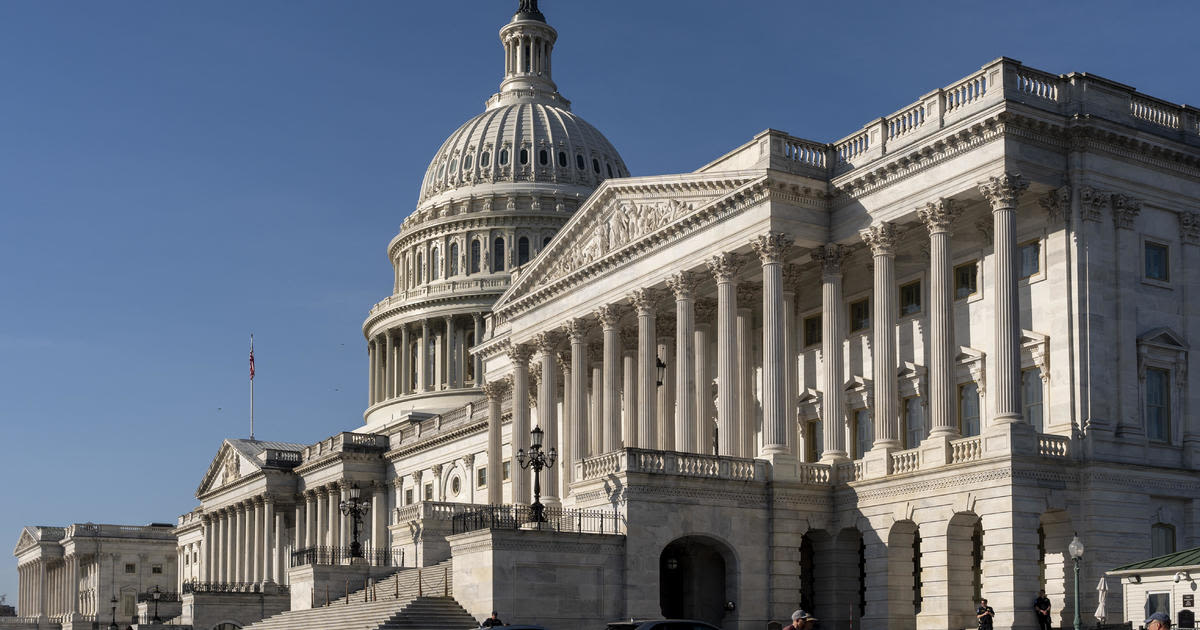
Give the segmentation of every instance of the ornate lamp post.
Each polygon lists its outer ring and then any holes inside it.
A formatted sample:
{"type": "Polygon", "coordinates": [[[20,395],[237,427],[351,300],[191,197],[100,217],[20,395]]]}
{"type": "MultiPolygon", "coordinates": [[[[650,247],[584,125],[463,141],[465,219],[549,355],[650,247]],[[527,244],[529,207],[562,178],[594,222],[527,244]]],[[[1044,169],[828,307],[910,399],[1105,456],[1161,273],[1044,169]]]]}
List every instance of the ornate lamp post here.
{"type": "Polygon", "coordinates": [[[1081,626],[1079,584],[1079,564],[1084,552],[1084,547],[1076,532],[1068,546],[1069,554],[1074,562],[1074,630],[1080,630],[1081,626]]]}
{"type": "Polygon", "coordinates": [[[657,387],[663,387],[667,366],[661,357],[656,357],[656,376],[657,374],[656,383],[657,387]]]}
{"type": "Polygon", "coordinates": [[[114,594],[110,601],[111,607],[112,620],[109,627],[109,630],[118,630],[118,626],[115,622],[115,612],[117,605],[118,601],[114,594]]]}
{"type": "Polygon", "coordinates": [[[154,614],[153,619],[156,624],[161,622],[158,613],[158,605],[161,595],[160,587],[156,584],[151,592],[152,597],[154,602],[154,614]]]}
{"type": "Polygon", "coordinates": [[[362,517],[366,515],[370,508],[370,504],[361,497],[361,491],[357,484],[353,484],[350,489],[348,499],[342,500],[339,504],[340,511],[344,515],[350,516],[352,520],[352,541],[350,549],[350,558],[363,558],[361,545],[359,541],[359,535],[362,517]]]}
{"type": "Polygon", "coordinates": [[[554,466],[557,456],[556,447],[551,446],[548,453],[543,451],[544,431],[539,427],[535,427],[531,432],[531,444],[528,454],[523,448],[518,451],[517,458],[520,466],[524,469],[532,469],[534,473],[534,501],[531,506],[532,514],[532,522],[545,522],[544,506],[540,501],[540,471],[544,468],[554,466]]]}

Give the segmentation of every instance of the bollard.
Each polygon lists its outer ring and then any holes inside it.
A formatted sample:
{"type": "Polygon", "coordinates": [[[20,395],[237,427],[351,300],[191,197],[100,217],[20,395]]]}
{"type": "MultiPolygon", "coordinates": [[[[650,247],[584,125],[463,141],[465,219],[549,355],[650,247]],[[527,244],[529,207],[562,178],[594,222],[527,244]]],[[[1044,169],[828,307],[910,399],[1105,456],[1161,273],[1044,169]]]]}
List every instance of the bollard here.
{"type": "Polygon", "coordinates": [[[363,597],[363,601],[365,604],[368,600],[368,592],[369,587],[367,579],[364,579],[363,597]]]}
{"type": "Polygon", "coordinates": [[[444,587],[444,592],[443,597],[449,597],[448,586],[448,567],[444,567],[443,583],[444,587]]]}
{"type": "Polygon", "coordinates": [[[422,579],[422,571],[419,567],[417,573],[418,591],[417,596],[420,597],[423,595],[422,586],[423,588],[422,579]]]}
{"type": "Polygon", "coordinates": [[[328,606],[330,603],[330,597],[329,586],[327,583],[326,586],[325,593],[326,597],[325,606],[328,606]]]}
{"type": "Polygon", "coordinates": [[[348,579],[346,579],[345,582],[345,600],[347,606],[349,604],[348,589],[348,579]]]}
{"type": "Polygon", "coordinates": [[[399,598],[398,585],[399,587],[399,576],[397,575],[394,579],[394,598],[397,599],[399,598]]]}

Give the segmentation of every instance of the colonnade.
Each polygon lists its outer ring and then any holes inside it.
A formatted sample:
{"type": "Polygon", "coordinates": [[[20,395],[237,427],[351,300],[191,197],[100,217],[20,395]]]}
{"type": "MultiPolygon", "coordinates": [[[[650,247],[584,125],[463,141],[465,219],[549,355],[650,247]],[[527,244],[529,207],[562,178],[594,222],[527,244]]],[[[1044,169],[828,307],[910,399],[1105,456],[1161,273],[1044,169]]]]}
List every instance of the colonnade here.
{"type": "Polygon", "coordinates": [[[49,616],[56,617],[79,612],[79,591],[78,587],[80,564],[76,556],[72,554],[59,559],[38,558],[18,567],[19,579],[19,599],[17,606],[19,615],[25,617],[49,616]]]}
{"type": "Polygon", "coordinates": [[[205,544],[202,580],[206,582],[240,583],[279,582],[286,576],[287,562],[284,556],[286,530],[284,513],[277,509],[277,500],[269,495],[246,500],[217,510],[202,517],[205,544]]]}
{"type": "Polygon", "coordinates": [[[467,349],[484,334],[482,313],[473,313],[468,324],[458,315],[447,315],[410,322],[386,330],[368,340],[369,368],[369,406],[402,396],[463,387],[474,382],[481,369],[480,359],[468,357],[467,349]]]}
{"type": "MultiPolygon", "coordinates": [[[[340,502],[349,498],[349,484],[335,482],[306,490],[295,504],[295,538],[297,550],[321,547],[349,547],[352,541],[352,523],[350,517],[342,514],[339,507],[340,502]]],[[[387,549],[387,522],[386,486],[377,482],[362,490],[364,498],[369,492],[371,505],[363,526],[363,534],[369,536],[359,541],[373,549],[387,549]]]]}
{"type": "MultiPolygon", "coordinates": [[[[541,381],[536,403],[547,446],[558,444],[557,408],[563,409],[562,472],[569,478],[582,458],[623,447],[711,453],[713,412],[716,419],[716,454],[772,460],[778,474],[796,466],[790,436],[795,423],[796,349],[793,342],[796,269],[787,260],[800,256],[788,234],[767,233],[747,243],[754,256],[738,251],[718,253],[704,262],[705,270],[681,269],[659,286],[641,287],[599,308],[592,317],[568,320],[527,340],[515,339],[509,358],[512,366],[511,387],[528,387],[531,356],[540,355],[541,381]],[[715,304],[695,294],[704,270],[716,284],[715,304]],[[709,351],[715,339],[717,392],[709,390],[709,351]],[[762,364],[756,365],[751,350],[754,330],[761,330],[762,364]],[[623,319],[636,319],[636,331],[619,329],[623,319]],[[589,341],[598,336],[598,344],[589,363],[589,341]],[[561,399],[555,381],[557,372],[564,378],[561,399]],[[756,301],[761,318],[754,321],[756,301]]],[[[1015,213],[1018,197],[1028,184],[1009,174],[980,183],[979,190],[991,207],[994,227],[995,370],[991,370],[995,424],[1023,422],[1020,400],[1020,334],[1017,300],[1015,213]]],[[[955,355],[952,268],[948,239],[958,210],[952,199],[939,199],[915,209],[930,235],[931,435],[950,439],[960,435],[955,403],[955,355]]],[[[873,318],[874,449],[895,449],[900,446],[896,325],[899,317],[895,273],[897,228],[882,221],[860,232],[872,255],[875,294],[873,318]]],[[[847,460],[843,352],[847,315],[842,286],[843,266],[849,247],[834,243],[809,250],[820,270],[824,368],[822,379],[823,462],[847,460]]],[[[489,461],[501,461],[498,428],[502,387],[488,390],[494,433],[489,434],[489,461]]],[[[513,392],[514,442],[528,433],[529,404],[520,392],[513,392]]],[[[542,496],[552,503],[559,499],[554,469],[547,472],[542,496]]],[[[518,473],[516,503],[527,495],[524,478],[518,473]]],[[[499,502],[498,489],[489,488],[489,502],[499,502]]]]}

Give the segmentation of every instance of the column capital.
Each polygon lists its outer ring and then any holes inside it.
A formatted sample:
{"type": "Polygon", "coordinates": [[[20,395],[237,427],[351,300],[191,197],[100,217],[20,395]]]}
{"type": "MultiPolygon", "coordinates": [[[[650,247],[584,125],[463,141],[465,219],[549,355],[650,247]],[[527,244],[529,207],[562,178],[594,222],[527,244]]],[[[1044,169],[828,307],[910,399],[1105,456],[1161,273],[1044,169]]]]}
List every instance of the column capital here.
{"type": "Polygon", "coordinates": [[[483,389],[485,394],[490,402],[499,402],[510,387],[510,383],[507,377],[494,381],[490,381],[484,384],[483,389]]]}
{"type": "Polygon", "coordinates": [[[894,256],[896,243],[898,239],[898,233],[894,224],[890,222],[881,222],[860,232],[860,237],[871,250],[874,256],[894,256]]]}
{"type": "Polygon", "coordinates": [[[1016,207],[1020,194],[1028,188],[1029,183],[1016,173],[1006,173],[1000,176],[993,176],[977,184],[979,191],[992,207],[993,211],[1004,209],[1011,209],[1016,207]]]}
{"type": "Polygon", "coordinates": [[[794,264],[784,264],[782,270],[782,290],[786,292],[794,292],[799,289],[803,274],[801,266],[794,264]]]}
{"type": "Polygon", "coordinates": [[[573,344],[583,342],[586,337],[589,330],[588,322],[582,318],[574,318],[567,321],[564,325],[569,341],[573,344]]]}
{"type": "Polygon", "coordinates": [[[1062,224],[1070,214],[1070,209],[1072,188],[1068,185],[1064,185],[1057,189],[1048,192],[1039,198],[1039,205],[1045,209],[1047,213],[1048,219],[1052,224],[1062,224]]]}
{"type": "Polygon", "coordinates": [[[658,339],[671,339],[675,338],[676,319],[673,311],[669,314],[658,315],[655,321],[655,334],[658,339]]]}
{"type": "Polygon", "coordinates": [[[925,224],[930,233],[950,233],[952,223],[961,214],[961,210],[952,198],[940,198],[935,201],[927,203],[918,210],[918,216],[925,224]]]}
{"type": "Polygon", "coordinates": [[[822,275],[827,276],[840,275],[842,265],[849,252],[847,248],[835,243],[831,243],[814,248],[811,253],[812,259],[821,265],[822,275]]]}
{"type": "Polygon", "coordinates": [[[472,318],[476,325],[480,324],[482,321],[482,314],[480,313],[472,313],[472,318]]]}
{"type": "Polygon", "coordinates": [[[1142,201],[1122,194],[1113,194],[1111,201],[1115,226],[1119,229],[1125,229],[1129,230],[1133,229],[1136,218],[1140,213],[1142,206],[1142,201]]]}
{"type": "Polygon", "coordinates": [[[784,233],[770,232],[764,235],[760,235],[749,242],[751,246],[761,259],[762,264],[780,264],[794,243],[794,238],[784,233]]]}
{"type": "Polygon", "coordinates": [[[731,282],[740,270],[742,265],[742,257],[736,253],[725,252],[712,257],[706,262],[706,266],[715,278],[717,282],[731,282]]]}
{"type": "Polygon", "coordinates": [[[603,329],[616,329],[619,325],[620,320],[625,313],[626,309],[619,304],[609,304],[598,307],[595,312],[595,315],[600,322],[603,329]]]}
{"type": "Polygon", "coordinates": [[[750,308],[760,300],[762,285],[755,283],[740,283],[737,288],[737,297],[739,309],[744,308],[750,308]]]}
{"type": "Polygon", "coordinates": [[[435,478],[440,477],[444,469],[443,464],[439,463],[434,463],[430,468],[431,471],[435,478]]]}
{"type": "Polygon", "coordinates": [[[554,331],[547,331],[538,333],[534,337],[534,346],[542,353],[551,353],[555,351],[559,344],[560,340],[560,336],[554,331]]]}
{"type": "Polygon", "coordinates": [[[246,511],[246,502],[239,502],[234,508],[237,513],[241,514],[246,511]]]}
{"type": "Polygon", "coordinates": [[[516,365],[527,365],[534,352],[534,347],[528,344],[514,344],[508,351],[508,355],[512,363],[516,365]]]}
{"type": "Polygon", "coordinates": [[[653,314],[655,310],[655,305],[659,298],[659,291],[652,288],[639,288],[630,293],[628,299],[637,311],[639,315],[646,314],[653,314]]]}
{"type": "Polygon", "coordinates": [[[1184,211],[1178,213],[1178,218],[1181,234],[1182,243],[1196,245],[1200,245],[1200,212],[1192,212],[1184,211]]]}
{"type": "Polygon", "coordinates": [[[461,458],[466,468],[469,469],[473,468],[474,462],[476,457],[474,453],[469,453],[461,457],[461,458]]]}
{"type": "Polygon", "coordinates": [[[636,327],[622,328],[620,334],[623,347],[626,353],[636,353],[639,339],[638,338],[638,330],[636,327]]]}
{"type": "Polygon", "coordinates": [[[692,298],[695,290],[699,283],[699,279],[695,273],[688,271],[680,271],[670,276],[667,280],[667,285],[674,294],[676,300],[683,300],[692,298]]]}
{"type": "Polygon", "coordinates": [[[715,315],[717,307],[717,301],[712,298],[701,298],[696,300],[694,308],[695,317],[697,324],[703,325],[715,322],[715,315]]]}
{"type": "Polygon", "coordinates": [[[565,376],[571,374],[571,358],[568,352],[559,351],[554,353],[555,360],[560,370],[565,376]]]}
{"type": "Polygon", "coordinates": [[[385,339],[385,340],[390,342],[393,338],[393,330],[389,328],[390,329],[385,329],[383,332],[385,339]]]}

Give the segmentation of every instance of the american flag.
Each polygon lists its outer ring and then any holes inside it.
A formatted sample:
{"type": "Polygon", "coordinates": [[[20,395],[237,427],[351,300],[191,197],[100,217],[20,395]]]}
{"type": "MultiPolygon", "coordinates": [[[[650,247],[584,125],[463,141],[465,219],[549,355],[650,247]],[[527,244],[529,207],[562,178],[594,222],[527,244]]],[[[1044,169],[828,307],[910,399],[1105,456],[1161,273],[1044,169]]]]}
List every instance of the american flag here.
{"type": "Polygon", "coordinates": [[[253,346],[253,336],[251,333],[250,340],[249,369],[249,374],[251,382],[254,379],[255,373],[254,344],[253,346]]]}

